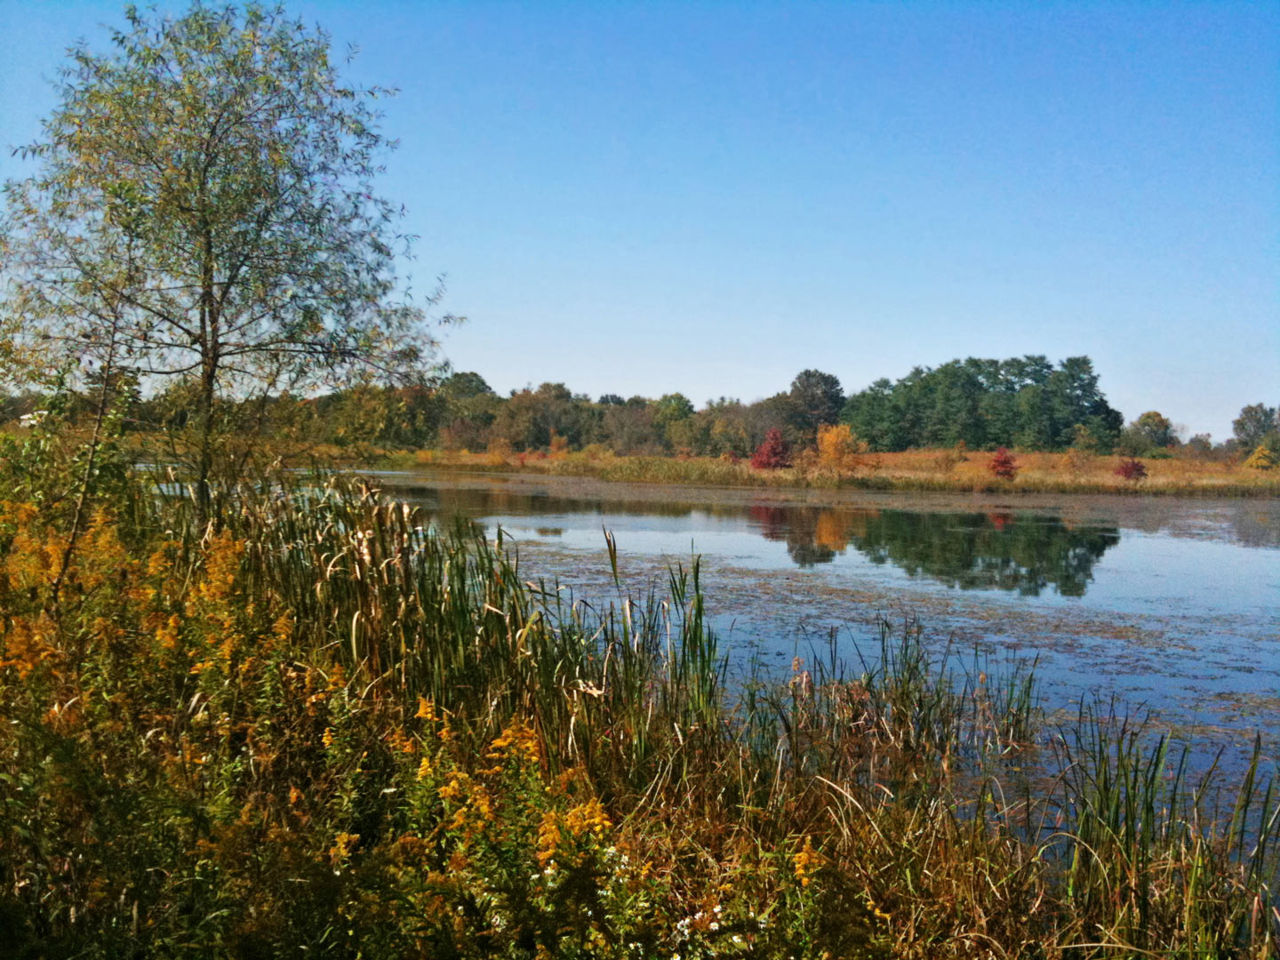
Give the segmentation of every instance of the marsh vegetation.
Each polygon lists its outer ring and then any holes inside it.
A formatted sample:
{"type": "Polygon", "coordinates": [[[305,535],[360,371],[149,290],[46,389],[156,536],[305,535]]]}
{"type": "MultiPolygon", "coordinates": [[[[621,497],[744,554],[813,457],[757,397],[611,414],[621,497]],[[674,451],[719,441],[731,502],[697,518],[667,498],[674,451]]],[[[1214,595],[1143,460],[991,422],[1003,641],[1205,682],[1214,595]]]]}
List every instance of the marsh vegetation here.
{"type": "Polygon", "coordinates": [[[246,487],[223,499],[216,526],[202,525],[197,502],[131,487],[101,509],[64,567],[66,529],[52,515],[11,503],[4,512],[0,766],[4,915],[17,956],[173,955],[696,956],[1270,956],[1275,947],[1278,799],[1261,756],[1230,786],[1190,775],[1167,739],[1120,714],[1087,708],[1061,728],[1043,725],[1033,675],[932,660],[917,634],[884,627],[873,668],[834,660],[797,664],[790,676],[729,685],[696,566],[672,569],[665,584],[641,591],[617,576],[608,595],[574,601],[550,582],[528,582],[503,545],[464,527],[441,533],[419,511],[357,484],[335,481],[322,487],[246,487]]]}

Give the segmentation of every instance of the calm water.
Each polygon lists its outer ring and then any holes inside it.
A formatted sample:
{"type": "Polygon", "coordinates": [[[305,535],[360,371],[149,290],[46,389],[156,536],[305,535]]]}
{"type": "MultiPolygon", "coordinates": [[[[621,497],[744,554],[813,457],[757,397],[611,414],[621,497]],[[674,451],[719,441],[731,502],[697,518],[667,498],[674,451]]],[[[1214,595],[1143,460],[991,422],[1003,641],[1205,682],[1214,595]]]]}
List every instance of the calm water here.
{"type": "Polygon", "coordinates": [[[526,575],[560,580],[582,597],[613,596],[602,528],[616,535],[623,573],[637,588],[662,575],[665,565],[701,556],[708,605],[727,650],[741,663],[750,652],[789,665],[793,656],[812,657],[834,630],[841,654],[854,657],[869,649],[877,618],[920,619],[932,645],[1002,661],[1037,660],[1047,707],[1070,709],[1083,698],[1118,696],[1128,707],[1152,709],[1160,720],[1219,738],[1235,738],[1256,728],[1280,736],[1280,502],[1069,497],[1025,499],[915,495],[842,495],[824,503],[784,502],[753,492],[627,487],[573,481],[383,474],[381,480],[443,521],[462,515],[513,537],[526,575]]]}

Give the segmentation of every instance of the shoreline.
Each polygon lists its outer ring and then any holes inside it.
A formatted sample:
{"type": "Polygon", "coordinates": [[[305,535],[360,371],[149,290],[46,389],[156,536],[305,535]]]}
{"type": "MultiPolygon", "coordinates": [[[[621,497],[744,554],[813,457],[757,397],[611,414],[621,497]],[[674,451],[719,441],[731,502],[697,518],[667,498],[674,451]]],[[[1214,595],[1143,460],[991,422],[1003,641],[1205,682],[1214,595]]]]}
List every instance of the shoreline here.
{"type": "Polygon", "coordinates": [[[1053,469],[1063,454],[1021,454],[1030,465],[1015,481],[997,481],[985,471],[985,458],[975,456],[946,470],[931,469],[928,462],[946,454],[939,451],[913,451],[906,454],[885,454],[876,469],[837,470],[805,467],[758,471],[745,464],[707,458],[585,456],[581,454],[526,456],[515,462],[497,454],[423,452],[390,454],[372,459],[366,469],[409,473],[429,471],[541,480],[596,482],[616,488],[688,488],[720,491],[741,490],[759,499],[762,495],[822,502],[817,498],[913,494],[933,494],[960,497],[1015,497],[1023,505],[1033,505],[1037,497],[1077,496],[1161,500],[1165,498],[1250,500],[1280,498],[1280,476],[1223,476],[1226,469],[1235,474],[1245,469],[1195,461],[1144,460],[1152,476],[1137,483],[1115,477],[1110,464],[1123,458],[1096,456],[1090,474],[1072,478],[1053,469]],[[1191,476],[1171,476],[1174,469],[1193,472],[1191,476]]]}

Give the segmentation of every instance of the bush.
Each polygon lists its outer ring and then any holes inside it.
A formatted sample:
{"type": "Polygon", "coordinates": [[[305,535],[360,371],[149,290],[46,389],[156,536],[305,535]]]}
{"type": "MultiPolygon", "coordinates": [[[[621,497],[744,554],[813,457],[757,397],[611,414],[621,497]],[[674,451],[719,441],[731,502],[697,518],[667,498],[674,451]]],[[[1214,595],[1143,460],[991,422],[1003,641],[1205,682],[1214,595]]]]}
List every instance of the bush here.
{"type": "Polygon", "coordinates": [[[1259,445],[1245,461],[1244,466],[1252,469],[1267,470],[1273,469],[1280,464],[1280,459],[1275,452],[1264,443],[1259,445]]]}
{"type": "Polygon", "coordinates": [[[764,441],[757,449],[751,459],[751,466],[757,469],[772,469],[783,468],[791,466],[792,460],[790,446],[782,436],[781,431],[774,427],[768,431],[764,441]]]}
{"type": "Polygon", "coordinates": [[[866,451],[867,447],[866,443],[857,439],[848,424],[824,425],[818,426],[817,437],[818,462],[824,467],[839,469],[852,469],[856,464],[857,455],[866,451]]]}
{"type": "Polygon", "coordinates": [[[1129,457],[1121,461],[1116,468],[1114,473],[1126,480],[1136,483],[1146,479],[1148,475],[1147,469],[1141,460],[1133,457],[1129,457]]]}
{"type": "Polygon", "coordinates": [[[1017,477],[1018,465],[1014,457],[1004,446],[997,449],[988,465],[989,469],[996,478],[1012,481],[1017,477]]]}

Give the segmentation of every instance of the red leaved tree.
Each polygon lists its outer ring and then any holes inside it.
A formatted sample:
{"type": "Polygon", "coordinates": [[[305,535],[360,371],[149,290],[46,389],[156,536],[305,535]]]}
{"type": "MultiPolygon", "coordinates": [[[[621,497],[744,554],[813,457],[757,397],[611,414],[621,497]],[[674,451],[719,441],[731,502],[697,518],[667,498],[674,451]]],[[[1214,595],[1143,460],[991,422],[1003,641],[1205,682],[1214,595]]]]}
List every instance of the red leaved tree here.
{"type": "Polygon", "coordinates": [[[757,469],[771,469],[789,467],[792,463],[790,446],[783,437],[779,429],[773,428],[768,431],[763,442],[756,450],[751,459],[751,466],[757,469]]]}
{"type": "Polygon", "coordinates": [[[1121,460],[1115,470],[1115,474],[1129,481],[1136,483],[1147,477],[1147,470],[1144,463],[1136,458],[1131,457],[1121,460]]]}
{"type": "Polygon", "coordinates": [[[1018,470],[1018,466],[1014,456],[1003,446],[996,451],[988,465],[991,472],[998,478],[1011,481],[1015,479],[1018,470]]]}

